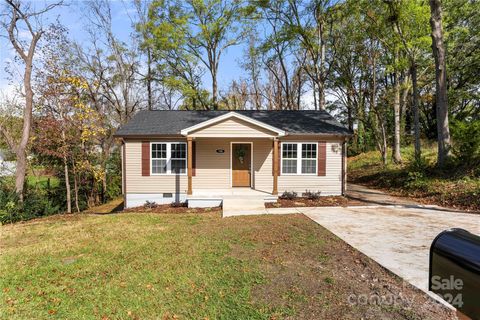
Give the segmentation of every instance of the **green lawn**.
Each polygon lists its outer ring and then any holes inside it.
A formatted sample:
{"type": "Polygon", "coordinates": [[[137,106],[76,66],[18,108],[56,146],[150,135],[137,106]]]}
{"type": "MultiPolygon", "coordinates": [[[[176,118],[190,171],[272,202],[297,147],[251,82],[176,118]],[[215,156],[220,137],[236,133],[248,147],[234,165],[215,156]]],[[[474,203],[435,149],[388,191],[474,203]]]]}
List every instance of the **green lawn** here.
{"type": "Polygon", "coordinates": [[[50,184],[50,188],[54,188],[58,187],[59,183],[59,179],[57,177],[53,176],[46,176],[42,175],[40,176],[28,175],[27,178],[27,183],[32,187],[38,187],[42,189],[47,189],[49,184],[50,184]]]}
{"type": "MultiPolygon", "coordinates": [[[[43,189],[47,189],[49,184],[50,184],[50,188],[54,189],[54,188],[58,187],[60,182],[58,178],[54,176],[40,175],[34,175],[30,174],[26,176],[26,183],[27,183],[29,187],[43,189]]],[[[9,176],[7,177],[3,177],[5,183],[8,183],[14,185],[15,181],[15,177],[13,176],[9,176]]]]}
{"type": "Polygon", "coordinates": [[[61,215],[0,227],[0,319],[259,319],[302,318],[306,319],[337,318],[357,319],[361,317],[402,319],[447,318],[443,310],[433,304],[421,293],[410,288],[372,261],[302,215],[276,216],[256,216],[221,219],[218,214],[167,214],[121,213],[105,215],[61,215]],[[400,294],[411,299],[405,306],[368,305],[348,305],[348,297],[352,294],[400,294]]]}

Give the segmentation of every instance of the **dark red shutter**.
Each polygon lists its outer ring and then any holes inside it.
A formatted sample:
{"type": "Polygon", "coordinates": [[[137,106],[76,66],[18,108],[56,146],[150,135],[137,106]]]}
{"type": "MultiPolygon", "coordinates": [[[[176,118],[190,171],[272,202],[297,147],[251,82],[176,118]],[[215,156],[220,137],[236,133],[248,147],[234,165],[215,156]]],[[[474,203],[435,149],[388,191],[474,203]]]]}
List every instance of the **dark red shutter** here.
{"type": "Polygon", "coordinates": [[[320,176],[325,176],[326,174],[326,142],[324,141],[319,141],[318,144],[318,151],[317,155],[318,159],[318,164],[317,175],[320,176]]]}
{"type": "Polygon", "coordinates": [[[142,171],[142,176],[150,176],[150,142],[146,141],[142,141],[142,157],[141,161],[142,171]]]}
{"type": "Polygon", "coordinates": [[[192,176],[196,176],[196,141],[192,141],[192,176]]]}

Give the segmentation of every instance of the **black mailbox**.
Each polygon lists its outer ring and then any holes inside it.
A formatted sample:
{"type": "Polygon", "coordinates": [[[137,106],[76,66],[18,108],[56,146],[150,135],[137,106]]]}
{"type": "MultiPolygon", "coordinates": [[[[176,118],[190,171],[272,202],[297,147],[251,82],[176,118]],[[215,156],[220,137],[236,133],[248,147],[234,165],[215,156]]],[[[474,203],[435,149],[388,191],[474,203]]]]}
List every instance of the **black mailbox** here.
{"type": "Polygon", "coordinates": [[[480,237],[469,232],[463,229],[455,228],[441,232],[433,241],[430,250],[429,283],[429,290],[439,295],[446,301],[463,313],[473,319],[480,319],[480,237]]]}

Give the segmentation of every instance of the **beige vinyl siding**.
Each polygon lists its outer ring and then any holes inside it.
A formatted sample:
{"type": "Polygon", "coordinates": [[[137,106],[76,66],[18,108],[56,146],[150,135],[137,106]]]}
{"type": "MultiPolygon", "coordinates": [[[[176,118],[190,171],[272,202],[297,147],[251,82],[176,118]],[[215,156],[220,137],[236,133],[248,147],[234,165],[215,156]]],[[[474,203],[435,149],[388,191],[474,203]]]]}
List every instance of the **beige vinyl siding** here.
{"type": "Polygon", "coordinates": [[[253,161],[254,165],[254,189],[266,192],[271,193],[273,189],[272,161],[272,153],[273,141],[269,139],[263,139],[254,141],[254,157],[253,161]]]}
{"type": "Polygon", "coordinates": [[[193,132],[188,136],[197,137],[217,137],[215,138],[228,137],[230,138],[235,137],[253,137],[257,138],[264,137],[271,137],[276,134],[271,131],[250,123],[239,119],[232,118],[216,123],[204,128],[199,129],[193,132]]]}
{"type": "Polygon", "coordinates": [[[254,189],[271,192],[273,187],[272,166],[272,155],[271,151],[272,145],[272,140],[268,139],[251,139],[247,140],[237,139],[201,139],[196,139],[196,175],[192,179],[193,190],[198,189],[210,189],[231,188],[231,143],[236,142],[240,143],[245,142],[253,142],[253,170],[254,174],[253,185],[254,189]],[[217,153],[216,149],[223,149],[225,153],[217,153]]]}
{"type": "Polygon", "coordinates": [[[230,188],[230,140],[222,139],[196,139],[196,176],[192,177],[192,186],[193,190],[198,189],[213,189],[230,188]],[[223,149],[225,153],[217,153],[216,149],[223,149]]]}
{"type": "MultiPolygon", "coordinates": [[[[300,195],[307,190],[314,191],[321,191],[321,195],[341,195],[342,189],[342,160],[341,147],[342,141],[329,140],[331,141],[327,141],[326,150],[326,176],[308,175],[279,175],[278,184],[279,195],[285,191],[295,191],[300,195]],[[336,143],[338,146],[338,151],[334,152],[331,147],[336,143]]],[[[327,139],[316,138],[315,140],[309,139],[295,141],[302,142],[323,141],[327,139]]]]}
{"type": "MultiPolygon", "coordinates": [[[[129,194],[152,193],[162,193],[166,192],[171,193],[185,193],[187,189],[187,175],[182,175],[178,176],[172,175],[158,175],[142,176],[141,167],[141,149],[142,141],[126,141],[125,145],[126,161],[125,169],[126,179],[126,190],[129,194]]],[[[170,142],[174,142],[174,140],[167,140],[170,142]]],[[[166,140],[158,140],[161,141],[168,141],[166,140]]]]}
{"type": "MultiPolygon", "coordinates": [[[[192,177],[193,190],[200,189],[222,189],[231,187],[231,142],[253,142],[253,167],[254,175],[253,188],[270,193],[273,188],[272,163],[272,140],[265,138],[250,139],[244,138],[196,138],[196,176],[192,177]],[[225,154],[217,153],[216,149],[225,149],[225,154]]],[[[306,190],[321,191],[323,195],[336,194],[341,194],[341,164],[342,159],[341,150],[341,140],[329,140],[318,137],[304,137],[303,139],[294,141],[302,142],[327,141],[326,151],[327,155],[326,176],[298,175],[279,175],[278,188],[280,194],[284,191],[295,191],[300,194],[306,190]],[[331,144],[338,144],[338,152],[333,152],[331,144]]],[[[159,175],[141,176],[141,141],[127,140],[125,144],[125,161],[126,193],[133,194],[187,193],[187,175],[179,176],[176,182],[177,177],[173,175],[159,175]],[[176,184],[180,185],[177,190],[176,184]]],[[[185,141],[185,139],[155,139],[154,141],[164,141],[168,142],[185,141]]],[[[282,142],[288,139],[282,138],[282,142]]]]}

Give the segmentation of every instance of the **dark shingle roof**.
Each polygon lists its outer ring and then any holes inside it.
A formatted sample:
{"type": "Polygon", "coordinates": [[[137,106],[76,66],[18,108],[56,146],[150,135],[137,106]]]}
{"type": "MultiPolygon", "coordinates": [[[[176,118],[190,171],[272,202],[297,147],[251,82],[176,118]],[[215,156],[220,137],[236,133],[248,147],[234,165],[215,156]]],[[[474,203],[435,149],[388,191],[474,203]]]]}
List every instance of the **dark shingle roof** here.
{"type": "MultiPolygon", "coordinates": [[[[179,135],[181,130],[192,126],[232,111],[169,111],[157,110],[155,111],[140,111],[126,124],[117,131],[115,135],[119,137],[138,136],[144,136],[179,135]]],[[[338,122],[328,113],[324,111],[314,111],[310,110],[292,111],[288,110],[276,111],[269,111],[244,110],[240,111],[233,111],[283,130],[292,135],[307,134],[344,135],[350,135],[351,133],[347,128],[338,122]]]]}

